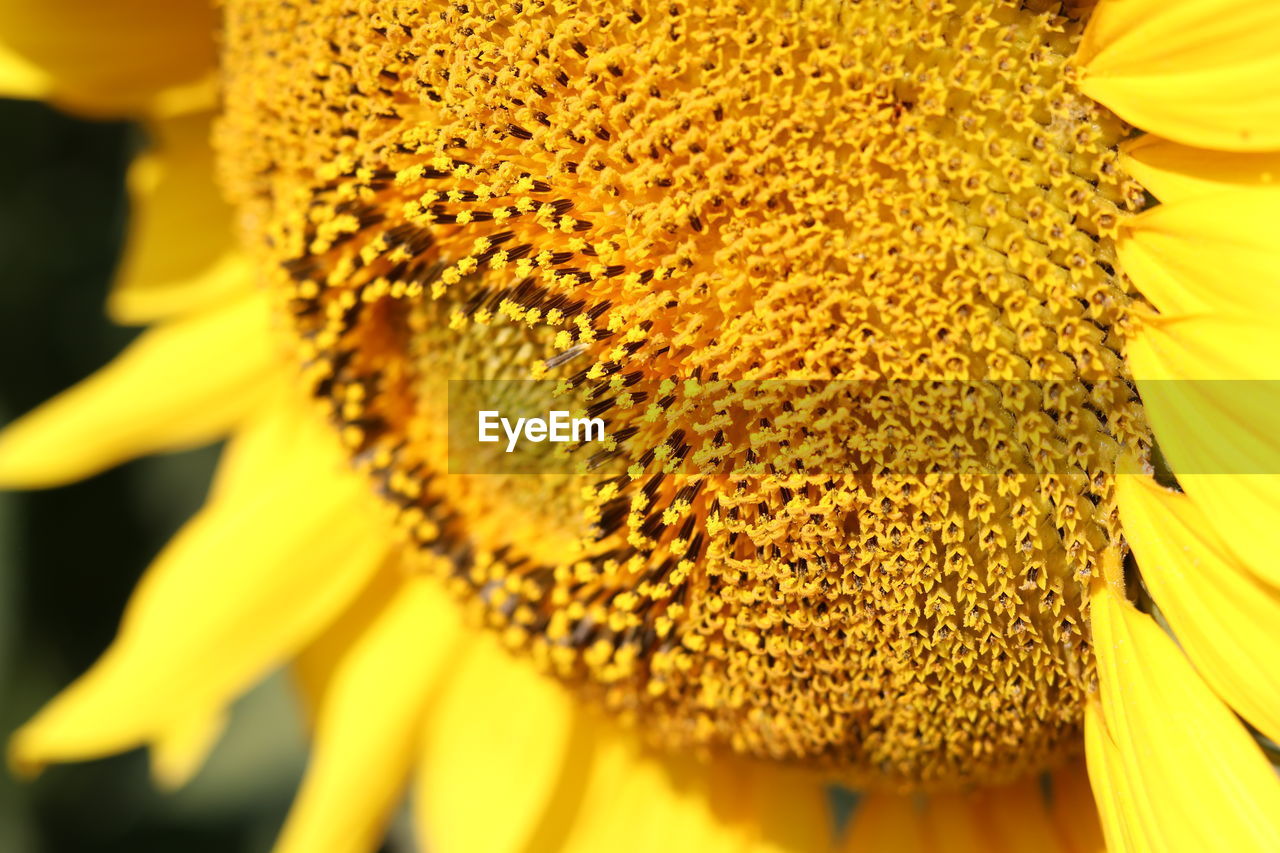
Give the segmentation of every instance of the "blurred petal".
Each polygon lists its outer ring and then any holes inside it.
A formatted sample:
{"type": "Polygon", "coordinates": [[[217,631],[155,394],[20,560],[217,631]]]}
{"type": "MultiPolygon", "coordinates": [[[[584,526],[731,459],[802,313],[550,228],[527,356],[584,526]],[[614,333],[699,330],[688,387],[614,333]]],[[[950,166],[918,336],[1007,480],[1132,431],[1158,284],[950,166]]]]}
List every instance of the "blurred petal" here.
{"type": "Polygon", "coordinates": [[[1098,669],[1103,727],[1093,722],[1089,753],[1090,777],[1107,779],[1098,794],[1112,799],[1100,809],[1109,824],[1108,838],[1130,837],[1136,849],[1264,851],[1280,850],[1280,780],[1244,726],[1208,688],[1169,636],[1120,597],[1110,586],[1098,584],[1091,598],[1091,618],[1098,669]]]}
{"type": "Polygon", "coordinates": [[[1228,190],[1243,191],[1280,192],[1280,152],[1252,153],[1231,153],[1181,145],[1153,134],[1146,134],[1121,146],[1123,167],[1127,173],[1163,202],[1170,203],[1188,200],[1228,190]]]}
{"type": "Polygon", "coordinates": [[[1081,90],[1137,127],[1189,145],[1233,151],[1280,150],[1280,16],[1280,5],[1271,0],[1101,0],[1093,14],[1075,61],[1082,67],[1081,90]]]}
{"type": "MultiPolygon", "coordinates": [[[[886,850],[927,853],[1021,853],[1026,850],[1041,853],[1077,853],[1069,835],[1063,833],[1050,809],[1039,779],[1035,777],[997,788],[980,788],[971,792],[922,795],[875,794],[864,799],[854,814],[848,834],[841,849],[847,853],[886,850]]],[[[1087,811],[1071,818],[1085,825],[1099,825],[1091,801],[1087,811]]]]}
{"type": "Polygon", "coordinates": [[[750,761],[738,772],[739,782],[736,792],[729,786],[729,790],[741,803],[750,804],[751,812],[737,818],[748,830],[748,843],[744,849],[750,853],[800,853],[834,849],[834,826],[829,807],[828,787],[824,779],[810,772],[760,761],[750,761]]]}
{"type": "Polygon", "coordinates": [[[298,400],[296,390],[288,386],[289,377],[281,371],[268,380],[264,399],[229,438],[219,459],[207,498],[208,503],[248,499],[273,483],[277,477],[280,464],[294,453],[297,436],[316,427],[307,420],[314,415],[298,400]]]}
{"type": "Polygon", "coordinates": [[[214,113],[199,112],[151,122],[151,145],[130,167],[128,183],[132,204],[128,234],[119,273],[107,307],[113,319],[120,323],[143,324],[204,308],[251,290],[254,280],[250,264],[235,244],[232,226],[232,209],[223,199],[214,179],[215,165],[209,137],[214,113]]]}
{"type": "Polygon", "coordinates": [[[152,777],[160,788],[167,790],[175,790],[182,787],[196,775],[224,730],[228,719],[225,710],[211,713],[198,714],[181,721],[153,741],[150,750],[150,760],[152,777]]]}
{"type": "Polygon", "coordinates": [[[928,797],[922,829],[925,840],[925,849],[931,851],[946,851],[950,853],[989,853],[994,850],[994,843],[989,827],[984,826],[985,821],[975,803],[973,794],[940,794],[928,797]]]}
{"type": "Polygon", "coordinates": [[[15,58],[1,63],[0,96],[43,98],[70,109],[95,116],[156,114],[212,105],[215,91],[211,82],[216,63],[214,39],[219,20],[214,4],[205,0],[46,0],[0,0],[0,56],[15,58]],[[9,72],[10,65],[26,69],[26,76],[9,72]]]}
{"type": "Polygon", "coordinates": [[[748,850],[749,837],[746,826],[722,820],[710,806],[709,768],[686,755],[661,758],[643,750],[634,732],[623,731],[606,722],[597,726],[596,746],[586,773],[585,789],[563,844],[557,847],[565,853],[595,853],[602,850],[637,853],[660,850],[672,853],[695,853],[748,850]]]}
{"type": "Polygon", "coordinates": [[[107,367],[10,425],[0,436],[0,485],[27,488],[58,485],[94,474],[127,459],[153,452],[194,446],[220,438],[260,404],[275,361],[267,326],[268,316],[265,298],[255,295],[235,302],[223,308],[146,331],[107,367]]]}
{"type": "Polygon", "coordinates": [[[393,549],[370,582],[350,604],[316,637],[299,653],[292,666],[293,681],[300,694],[301,703],[309,725],[314,727],[319,711],[337,668],[357,640],[365,634],[376,619],[384,613],[389,603],[402,588],[408,570],[402,563],[401,556],[393,549]]]}
{"type": "Polygon", "coordinates": [[[459,633],[459,609],[432,578],[416,577],[408,579],[387,606],[338,664],[319,711],[311,761],[304,782],[276,848],[277,853],[354,853],[378,848],[389,816],[402,794],[418,749],[418,738],[424,713],[443,670],[455,663],[455,641],[459,633]]]}
{"type": "MultiPolygon", "coordinates": [[[[860,802],[853,817],[842,848],[845,853],[862,853],[866,851],[894,851],[898,853],[927,853],[932,849],[928,843],[923,812],[914,797],[908,795],[872,794],[860,802]]],[[[948,813],[939,816],[943,823],[949,824],[960,821],[948,813]]],[[[958,819],[968,818],[967,809],[961,808],[958,819]]]]}
{"type": "Polygon", "coordinates": [[[554,850],[574,853],[604,850],[641,853],[657,850],[696,853],[806,853],[832,849],[833,830],[824,783],[814,774],[778,765],[718,755],[705,762],[686,754],[657,755],[644,749],[636,732],[583,712],[574,725],[574,742],[588,747],[581,755],[577,745],[567,767],[566,784],[559,785],[528,850],[554,850]]]}
{"type": "Polygon", "coordinates": [[[1066,840],[1067,848],[1075,853],[1105,853],[1106,845],[1101,822],[1085,764],[1083,760],[1078,760],[1055,771],[1051,777],[1051,814],[1060,837],[1066,840]]]}
{"type": "Polygon", "coordinates": [[[1143,580],[1182,647],[1208,683],[1231,706],[1268,737],[1280,741],[1280,590],[1258,580],[1207,527],[1186,496],[1165,490],[1146,477],[1122,476],[1117,481],[1117,501],[1125,533],[1134,551],[1143,580]]]}
{"type": "Polygon", "coordinates": [[[0,39],[0,96],[21,99],[38,99],[46,96],[50,90],[51,84],[47,73],[21,55],[14,52],[0,39]]]}
{"type": "MultiPolygon", "coordinates": [[[[1046,853],[1070,853],[1066,839],[1059,834],[1045,798],[1045,790],[1039,778],[1033,777],[998,788],[979,791],[976,796],[989,824],[991,836],[997,840],[996,849],[1017,853],[1034,850],[1046,853]]],[[[1080,817],[1085,820],[1089,818],[1087,814],[1080,817]]]]}
{"type": "Polygon", "coordinates": [[[571,743],[578,721],[573,698],[562,684],[537,672],[529,660],[516,660],[493,634],[474,635],[453,676],[441,686],[441,696],[426,720],[421,761],[415,791],[415,818],[426,850],[501,852],[526,850],[554,793],[568,774],[582,771],[568,763],[573,753],[571,743]],[[495,807],[500,810],[501,820],[491,820],[495,807]]]}
{"type": "Polygon", "coordinates": [[[373,515],[362,478],[344,470],[334,440],[320,424],[296,436],[293,454],[278,463],[277,475],[249,500],[221,501],[207,506],[179,532],[142,579],[127,609],[117,639],[93,667],[15,734],[10,746],[11,762],[32,771],[52,761],[83,759],[123,750],[161,736],[226,704],[254,681],[298,652],[324,625],[331,623],[368,582],[389,547],[382,520],[373,515]]]}

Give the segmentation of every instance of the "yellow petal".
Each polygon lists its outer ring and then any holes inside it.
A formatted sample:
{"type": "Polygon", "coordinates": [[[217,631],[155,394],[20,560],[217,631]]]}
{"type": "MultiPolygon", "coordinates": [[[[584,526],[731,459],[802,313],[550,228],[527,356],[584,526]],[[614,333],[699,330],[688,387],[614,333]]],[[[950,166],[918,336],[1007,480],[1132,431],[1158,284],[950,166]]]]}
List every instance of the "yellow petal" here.
{"type": "MultiPolygon", "coordinates": [[[[898,853],[928,853],[933,849],[927,840],[924,816],[914,797],[889,794],[873,794],[866,797],[858,804],[842,848],[845,853],[862,853],[866,851],[894,851],[898,853]]],[[[966,807],[962,805],[959,818],[950,813],[957,803],[949,802],[944,804],[940,819],[950,825],[970,816],[966,807]]]]}
{"type": "Polygon", "coordinates": [[[421,762],[415,790],[415,815],[425,850],[501,852],[526,850],[557,788],[584,768],[571,765],[575,752],[571,745],[577,720],[573,698],[561,684],[536,672],[530,661],[515,659],[493,635],[475,635],[452,677],[442,685],[440,698],[426,719],[421,762]]]}
{"type": "Polygon", "coordinates": [[[995,847],[1010,853],[1033,850],[1048,853],[1070,853],[1065,837],[1060,835],[1048,807],[1040,779],[1032,778],[980,792],[979,797],[993,837],[998,840],[995,847]]]}
{"type": "Polygon", "coordinates": [[[1106,845],[1097,807],[1084,761],[1078,760],[1055,771],[1051,777],[1050,811],[1060,837],[1065,839],[1067,848],[1074,853],[1106,853],[1106,845]]]}
{"type": "Polygon", "coordinates": [[[83,759],[123,750],[160,736],[214,708],[223,707],[242,690],[293,655],[337,616],[367,583],[387,552],[385,522],[374,514],[363,479],[336,466],[333,438],[318,424],[297,436],[295,453],[279,463],[278,477],[249,500],[218,502],[206,507],[181,530],[144,576],[130,602],[116,640],[98,662],[13,737],[10,755],[15,765],[32,771],[51,761],[83,759]]]}
{"type": "MultiPolygon", "coordinates": [[[[803,853],[807,851],[824,851],[834,848],[834,825],[829,806],[828,785],[822,777],[804,770],[777,766],[769,762],[751,761],[734,771],[739,779],[738,790],[722,785],[722,791],[751,809],[747,815],[737,815],[737,823],[744,824],[748,834],[747,853],[803,853]]],[[[733,837],[721,826],[717,833],[726,840],[733,837]]]]}
{"type": "Polygon", "coordinates": [[[1270,509],[1280,505],[1280,435],[1275,426],[1276,413],[1280,411],[1280,382],[1275,381],[1280,362],[1269,351],[1277,348],[1277,335],[1261,323],[1234,318],[1191,317],[1171,321],[1159,320],[1149,323],[1128,346],[1127,356],[1157,440],[1181,486],[1193,500],[1206,522],[1255,574],[1280,587],[1280,563],[1273,558],[1280,546],[1280,530],[1270,509]]]}
{"type": "Polygon", "coordinates": [[[9,98],[28,99],[38,99],[46,96],[51,88],[51,81],[48,74],[23,56],[13,51],[0,39],[0,96],[9,98]]]}
{"type": "Polygon", "coordinates": [[[296,388],[289,387],[290,377],[283,370],[268,379],[263,400],[229,438],[220,458],[208,493],[207,502],[233,501],[239,498],[249,499],[277,479],[280,464],[294,453],[297,435],[316,428],[309,420],[314,416],[296,388]]]}
{"type": "Polygon", "coordinates": [[[1091,598],[1091,614],[1103,719],[1112,746],[1089,750],[1091,776],[1105,774],[1109,782],[1106,794],[1115,800],[1102,809],[1107,819],[1119,821],[1137,849],[1265,851],[1280,850],[1280,780],[1242,724],[1203,682],[1174,642],[1147,616],[1134,609],[1109,586],[1098,584],[1091,598]],[[1119,753],[1119,760],[1095,771],[1098,753],[1119,753]]]}
{"type": "Polygon", "coordinates": [[[365,634],[376,619],[384,613],[389,603],[402,588],[407,571],[400,554],[393,550],[357,598],[347,605],[335,620],[330,624],[299,653],[293,664],[292,676],[300,694],[301,703],[309,725],[313,727],[325,695],[332,684],[333,675],[356,641],[365,634]]]}
{"type": "Polygon", "coordinates": [[[656,839],[649,834],[656,824],[666,823],[671,835],[684,834],[692,829],[693,811],[689,802],[681,797],[676,785],[657,760],[643,754],[622,736],[600,736],[589,770],[586,793],[568,838],[562,848],[567,853],[587,853],[598,850],[648,850],[656,839]]]}
{"type": "Polygon", "coordinates": [[[924,814],[924,835],[927,840],[925,849],[937,853],[942,850],[948,853],[995,853],[996,842],[974,800],[980,799],[972,794],[937,794],[928,798],[924,814]]]}
{"type": "Polygon", "coordinates": [[[424,849],[454,850],[611,851],[646,853],[655,849],[698,853],[809,853],[830,849],[832,831],[823,781],[813,774],[772,764],[719,756],[708,764],[686,755],[652,754],[643,748],[636,733],[581,708],[560,689],[533,673],[523,661],[511,660],[492,639],[474,638],[490,647],[461,662],[455,681],[443,687],[439,705],[430,713],[415,804],[424,849]],[[448,754],[477,763],[468,769],[446,759],[448,754]],[[479,790],[489,791],[478,803],[465,800],[479,790]],[[542,745],[521,740],[522,736],[553,741],[542,745]],[[508,701],[518,693],[530,702],[508,701]]]}
{"type": "Polygon", "coordinates": [[[120,270],[107,307],[113,319],[124,324],[143,324],[204,308],[250,290],[254,281],[251,265],[234,242],[231,207],[223,200],[214,180],[215,168],[210,136],[213,112],[198,112],[150,122],[151,146],[131,164],[128,179],[131,203],[129,229],[120,270]]]}
{"type": "Polygon", "coordinates": [[[215,311],[174,322],[144,333],[106,368],[12,424],[0,436],[0,486],[30,488],[57,485],[85,477],[138,455],[199,445],[223,436],[259,404],[275,360],[267,328],[268,314],[265,299],[254,295],[215,311]]]}
{"type": "Polygon", "coordinates": [[[647,853],[658,850],[674,853],[697,853],[769,848],[748,846],[749,829],[740,823],[721,820],[710,804],[710,768],[687,756],[667,756],[660,758],[644,751],[634,733],[620,731],[608,723],[599,723],[593,758],[586,770],[585,788],[563,845],[550,848],[569,853],[594,853],[605,850],[621,853],[647,853]]]}
{"type": "MultiPolygon", "coordinates": [[[[401,796],[417,753],[422,720],[428,703],[444,669],[453,665],[460,622],[457,607],[431,578],[409,578],[386,608],[338,665],[319,712],[311,761],[302,787],[276,848],[277,853],[355,853],[377,849],[389,816],[401,796]]],[[[500,801],[488,800],[489,815],[501,807],[500,801]]],[[[507,708],[508,713],[520,714],[521,708],[507,708]]]]}
{"type": "Polygon", "coordinates": [[[27,77],[0,73],[0,95],[12,97],[39,97],[90,115],[138,115],[147,112],[187,109],[197,103],[212,105],[214,90],[210,83],[217,62],[214,40],[218,17],[213,3],[202,0],[58,0],[3,0],[0,4],[0,56],[11,56],[28,69],[27,77]],[[38,70],[39,77],[31,79],[31,70],[38,70]]]}
{"type": "Polygon", "coordinates": [[[1163,328],[1145,329],[1128,349],[1129,363],[1138,378],[1144,406],[1162,450],[1177,478],[1186,475],[1219,475],[1233,477],[1280,472],[1280,437],[1275,430],[1275,418],[1280,409],[1280,381],[1179,378],[1181,355],[1168,341],[1177,335],[1166,335],[1163,328]]]}
{"type": "Polygon", "coordinates": [[[1275,588],[1280,588],[1280,561],[1276,560],[1277,549],[1280,545],[1280,531],[1277,527],[1274,507],[1280,506],[1280,475],[1180,474],[1177,481],[1193,501],[1208,528],[1217,534],[1226,545],[1252,573],[1275,588]]]}
{"type": "Polygon", "coordinates": [[[210,713],[202,713],[177,723],[153,741],[150,750],[150,761],[152,777],[160,788],[171,791],[182,787],[197,773],[224,730],[228,720],[226,712],[222,710],[210,713]]]}
{"type": "Polygon", "coordinates": [[[621,730],[611,722],[582,722],[593,731],[594,746],[579,786],[568,798],[558,793],[545,828],[561,830],[561,834],[543,833],[529,850],[551,849],[574,853],[603,850],[642,853],[658,850],[686,853],[807,853],[832,849],[834,838],[824,785],[814,774],[778,765],[718,755],[707,763],[687,755],[653,755],[642,748],[634,731],[621,730]]]}
{"type": "Polygon", "coordinates": [[[1280,632],[1280,590],[1257,579],[1207,527],[1187,496],[1164,490],[1146,477],[1124,476],[1117,483],[1117,501],[1126,536],[1134,551],[1143,580],[1182,647],[1208,683],[1247,720],[1273,740],[1280,740],[1280,632]]]}
{"type": "Polygon", "coordinates": [[[1106,730],[1100,704],[1091,700],[1086,707],[1085,722],[1085,745],[1090,785],[1097,803],[1108,853],[1135,853],[1140,849],[1134,842],[1133,833],[1139,828],[1139,818],[1131,800],[1132,795],[1143,793],[1120,784],[1123,773],[1120,751],[1106,730]]]}
{"type": "Polygon", "coordinates": [[[1182,145],[1152,134],[1146,134],[1122,145],[1122,163],[1124,170],[1164,203],[1179,202],[1228,190],[1273,193],[1280,191],[1280,152],[1248,153],[1231,153],[1182,145]]]}
{"type": "Polygon", "coordinates": [[[1133,375],[1139,380],[1195,380],[1199,383],[1240,380],[1250,380],[1264,384],[1280,379],[1280,341],[1276,340],[1276,327],[1269,317],[1262,316],[1251,318],[1242,315],[1208,314],[1167,318],[1155,317],[1148,320],[1136,340],[1131,341],[1126,351],[1133,375]]]}
{"type": "Polygon", "coordinates": [[[1135,126],[1188,145],[1232,151],[1271,151],[1280,149],[1280,19],[1280,5],[1269,0],[1102,0],[1092,17],[1076,59],[1082,70],[1081,90],[1135,126]]]}
{"type": "Polygon", "coordinates": [[[561,853],[593,853],[600,850],[641,853],[658,850],[686,853],[791,853],[830,849],[832,832],[824,790],[816,777],[793,769],[721,756],[705,762],[685,754],[654,754],[644,750],[636,733],[583,712],[574,726],[575,741],[589,747],[571,761],[578,771],[566,775],[527,850],[555,850],[561,853]]]}
{"type": "Polygon", "coordinates": [[[1280,189],[1264,192],[1230,190],[1162,204],[1125,221],[1117,246],[1121,268],[1164,315],[1184,315],[1209,311],[1253,317],[1280,311],[1280,259],[1280,245],[1275,234],[1275,223],[1280,216],[1280,189]]]}
{"type": "MultiPolygon", "coordinates": [[[[1039,778],[1032,778],[1009,785],[969,792],[913,796],[874,794],[864,799],[856,811],[842,849],[848,853],[881,850],[928,853],[1021,853],[1026,850],[1041,853],[1077,853],[1051,814],[1039,778]]],[[[1091,814],[1073,815],[1073,820],[1088,823],[1091,814]]]]}

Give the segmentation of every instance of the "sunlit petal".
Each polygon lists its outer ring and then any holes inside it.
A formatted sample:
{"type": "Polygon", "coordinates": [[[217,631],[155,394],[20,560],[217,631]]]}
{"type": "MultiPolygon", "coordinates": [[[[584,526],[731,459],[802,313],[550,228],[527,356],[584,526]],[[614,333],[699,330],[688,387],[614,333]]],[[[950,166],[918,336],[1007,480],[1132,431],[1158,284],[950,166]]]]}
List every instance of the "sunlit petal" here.
{"type": "Polygon", "coordinates": [[[1280,53],[1274,48],[1280,38],[1280,6],[1267,0],[1100,0],[1076,58],[1085,71],[1080,89],[1136,126],[1186,144],[1235,151],[1280,150],[1280,53]]]}
{"type": "Polygon", "coordinates": [[[224,706],[253,682],[295,653],[349,604],[371,577],[386,552],[380,518],[370,510],[361,480],[323,463],[333,453],[324,446],[333,439],[323,433],[309,437],[304,430],[293,456],[280,462],[273,481],[250,499],[211,503],[189,522],[157,559],[138,586],[115,641],[98,662],[15,735],[9,752],[16,765],[32,770],[52,761],[90,758],[122,750],[160,736],[224,706]]]}
{"type": "Polygon", "coordinates": [[[0,485],[29,488],[58,485],[85,477],[138,455],[195,446],[224,436],[265,401],[268,381],[276,369],[267,323],[268,315],[264,297],[250,296],[220,309],[173,322],[144,333],[107,367],[7,427],[0,436],[0,485]]]}
{"type": "Polygon", "coordinates": [[[318,712],[312,755],[306,777],[276,847],[277,853],[356,853],[378,849],[389,816],[404,791],[416,754],[423,714],[443,671],[456,663],[455,641],[459,631],[459,611],[433,578],[409,578],[337,665],[318,712]]]}
{"type": "Polygon", "coordinates": [[[213,112],[197,112],[149,122],[150,146],[131,164],[128,183],[132,207],[121,266],[108,305],[109,314],[118,322],[133,324],[148,323],[205,308],[252,289],[255,275],[248,259],[234,241],[231,207],[224,201],[215,182],[215,167],[210,137],[213,112]]]}
{"type": "Polygon", "coordinates": [[[0,94],[12,97],[37,97],[54,101],[64,107],[97,116],[183,111],[213,104],[216,89],[210,84],[216,63],[214,36],[217,24],[216,5],[202,0],[113,0],[109,4],[92,0],[52,0],[45,2],[6,0],[0,4],[0,57],[11,55],[40,74],[37,81],[0,72],[0,94]]]}
{"type": "Polygon", "coordinates": [[[1097,658],[1102,714],[1086,723],[1094,728],[1089,754],[1091,778],[1107,780],[1097,794],[1111,799],[1101,807],[1110,840],[1128,836],[1137,849],[1227,849],[1235,851],[1268,851],[1280,848],[1280,780],[1242,724],[1211,691],[1172,640],[1150,618],[1134,609],[1109,585],[1098,585],[1090,603],[1097,658]]]}

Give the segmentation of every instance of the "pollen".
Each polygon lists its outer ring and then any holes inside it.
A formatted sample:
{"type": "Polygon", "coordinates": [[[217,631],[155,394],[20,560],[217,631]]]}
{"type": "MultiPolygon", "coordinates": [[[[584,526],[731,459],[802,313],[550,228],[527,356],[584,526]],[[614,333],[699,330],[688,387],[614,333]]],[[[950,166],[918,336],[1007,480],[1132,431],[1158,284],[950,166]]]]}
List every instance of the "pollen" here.
{"type": "Polygon", "coordinates": [[[1086,589],[1106,564],[1126,558],[1112,489],[1119,458],[1148,458],[1152,441],[1122,358],[1143,301],[1115,266],[1116,229],[1145,197],[1119,167],[1116,148],[1129,128],[1076,90],[1071,62],[1090,4],[1024,0],[581,0],[401,2],[226,0],[224,115],[216,132],[222,175],[298,363],[300,379],[391,513],[422,571],[438,571],[512,647],[668,749],[722,751],[819,767],[852,784],[920,791],[1004,782],[1052,767],[1078,749],[1085,700],[1095,688],[1086,589]],[[608,424],[609,441],[569,474],[448,474],[449,380],[544,379],[608,424]]]}

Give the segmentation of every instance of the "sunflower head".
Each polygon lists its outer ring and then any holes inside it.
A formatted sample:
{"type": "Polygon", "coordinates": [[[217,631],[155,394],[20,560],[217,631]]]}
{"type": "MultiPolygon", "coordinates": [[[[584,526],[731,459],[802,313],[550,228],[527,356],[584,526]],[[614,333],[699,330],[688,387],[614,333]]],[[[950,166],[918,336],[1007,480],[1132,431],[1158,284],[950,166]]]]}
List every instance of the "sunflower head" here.
{"type": "MultiPolygon", "coordinates": [[[[29,74],[19,82],[76,105],[100,79],[149,109],[155,138],[130,184],[143,203],[113,313],[157,324],[108,369],[3,432],[0,484],[61,484],[137,455],[233,435],[208,501],[148,571],[107,654],[10,741],[16,769],[149,745],[158,779],[178,784],[198,767],[232,699],[265,673],[289,662],[315,712],[314,753],[279,850],[372,849],[413,771],[418,822],[430,849],[818,851],[831,845],[821,788],[834,779],[869,789],[845,843],[848,849],[1098,850],[1088,787],[1114,850],[1280,850],[1280,782],[1253,735],[1280,739],[1278,527],[1276,292],[1280,157],[1280,6],[1272,0],[821,0],[402,2],[222,0],[216,120],[192,50],[157,89],[130,87],[145,63],[126,49],[116,73],[29,74]],[[558,448],[563,471],[520,472],[476,451],[455,468],[457,417],[478,401],[535,415],[552,406],[606,421],[606,438],[558,448]],[[222,189],[235,208],[204,217],[177,177],[207,174],[209,121],[222,189]],[[158,233],[214,231],[234,217],[239,240],[154,257],[158,233]]],[[[0,13],[0,86],[40,44],[8,35],[13,11],[0,13]]],[[[167,0],[132,0],[120,10],[179,9],[167,0]]]]}
{"type": "Polygon", "coordinates": [[[1110,480],[1122,452],[1144,456],[1151,442],[1120,357],[1137,298],[1113,269],[1118,219],[1143,197],[1117,164],[1125,124],[1079,92],[1071,62],[1084,25],[1055,2],[829,4],[455,2],[451,4],[328,2],[302,8],[244,0],[227,4],[225,115],[217,138],[223,169],[309,381],[358,465],[379,485],[416,550],[444,556],[445,570],[513,644],[674,747],[714,747],[825,766],[857,781],[912,787],[1002,781],[1050,765],[1074,749],[1093,675],[1086,600],[1087,583],[1123,553],[1110,480]],[[610,424],[612,476],[442,477],[447,379],[556,379],[610,424]],[[988,463],[964,476],[946,464],[902,471],[882,454],[911,440],[988,463]],[[1030,476],[1026,461],[1067,457],[1051,476],[1030,476]],[[698,394],[688,383],[755,382],[698,394]],[[858,461],[854,472],[825,464],[841,456],[858,461]],[[962,390],[981,399],[957,415],[962,390]]]}

